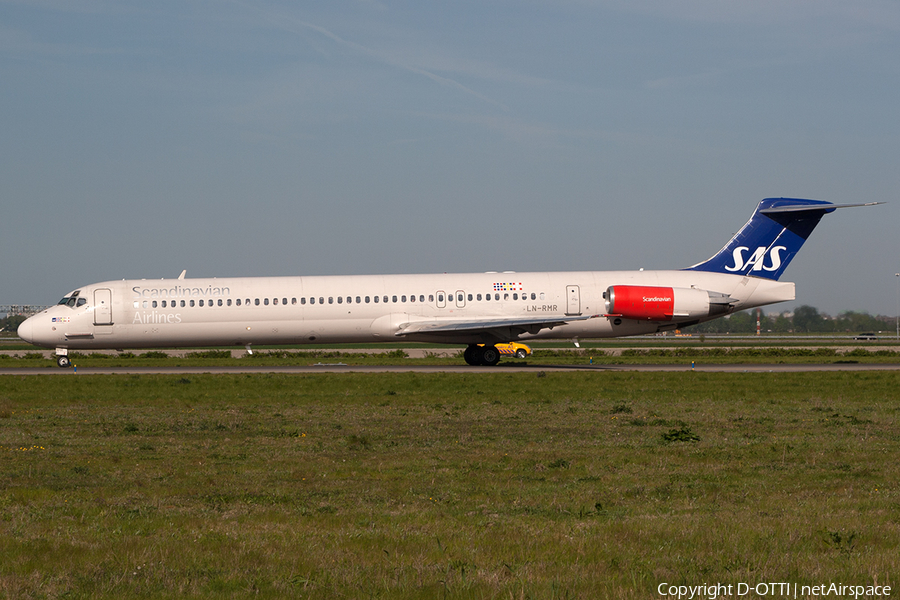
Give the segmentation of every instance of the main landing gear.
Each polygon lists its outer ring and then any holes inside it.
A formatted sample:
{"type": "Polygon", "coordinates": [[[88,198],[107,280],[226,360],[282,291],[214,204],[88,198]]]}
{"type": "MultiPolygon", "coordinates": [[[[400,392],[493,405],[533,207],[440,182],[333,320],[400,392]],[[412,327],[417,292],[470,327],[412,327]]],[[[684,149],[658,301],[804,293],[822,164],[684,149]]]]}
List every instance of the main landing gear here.
{"type": "Polygon", "coordinates": [[[59,367],[64,368],[68,368],[71,364],[68,356],[64,355],[59,355],[56,360],[59,367]]]}
{"type": "Polygon", "coordinates": [[[486,345],[482,346],[474,345],[469,345],[464,352],[464,359],[467,364],[475,366],[493,366],[499,363],[500,359],[500,354],[496,347],[492,345],[486,345]]]}

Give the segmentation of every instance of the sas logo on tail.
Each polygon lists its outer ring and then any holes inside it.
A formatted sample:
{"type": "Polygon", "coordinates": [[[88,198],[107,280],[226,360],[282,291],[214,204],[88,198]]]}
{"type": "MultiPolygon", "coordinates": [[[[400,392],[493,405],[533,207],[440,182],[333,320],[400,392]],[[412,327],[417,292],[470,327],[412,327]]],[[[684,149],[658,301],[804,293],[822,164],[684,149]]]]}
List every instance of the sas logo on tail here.
{"type": "Polygon", "coordinates": [[[725,266],[725,269],[730,272],[738,272],[746,270],[761,271],[777,271],[781,266],[782,260],[779,252],[786,250],[786,246],[777,246],[773,247],[767,251],[767,247],[758,247],[745,261],[744,253],[749,251],[748,247],[740,246],[733,250],[734,267],[725,266]],[[766,266],[764,261],[767,253],[770,259],[770,265],[766,266]]]}

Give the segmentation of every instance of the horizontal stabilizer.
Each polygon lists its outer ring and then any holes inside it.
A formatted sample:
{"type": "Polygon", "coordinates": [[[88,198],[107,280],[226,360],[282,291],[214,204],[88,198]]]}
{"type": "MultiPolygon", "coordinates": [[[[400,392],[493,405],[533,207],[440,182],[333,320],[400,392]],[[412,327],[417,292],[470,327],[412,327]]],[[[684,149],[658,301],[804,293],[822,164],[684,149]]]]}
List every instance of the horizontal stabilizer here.
{"type": "Polygon", "coordinates": [[[827,213],[839,208],[871,206],[885,204],[882,202],[873,202],[869,203],[841,204],[831,204],[825,207],[818,205],[811,206],[807,204],[780,206],[763,209],[759,211],[762,214],[772,214],[790,212],[815,211],[823,211],[827,213]]]}

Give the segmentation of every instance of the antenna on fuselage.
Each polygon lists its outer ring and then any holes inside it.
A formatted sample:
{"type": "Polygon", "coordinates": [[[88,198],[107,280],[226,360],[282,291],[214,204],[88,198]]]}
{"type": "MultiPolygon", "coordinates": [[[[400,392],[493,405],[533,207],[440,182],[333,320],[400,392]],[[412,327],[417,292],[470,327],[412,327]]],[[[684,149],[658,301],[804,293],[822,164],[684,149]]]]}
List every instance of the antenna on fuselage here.
{"type": "Polygon", "coordinates": [[[185,279],[186,273],[186,269],[182,271],[178,278],[178,280],[181,280],[185,279]]]}

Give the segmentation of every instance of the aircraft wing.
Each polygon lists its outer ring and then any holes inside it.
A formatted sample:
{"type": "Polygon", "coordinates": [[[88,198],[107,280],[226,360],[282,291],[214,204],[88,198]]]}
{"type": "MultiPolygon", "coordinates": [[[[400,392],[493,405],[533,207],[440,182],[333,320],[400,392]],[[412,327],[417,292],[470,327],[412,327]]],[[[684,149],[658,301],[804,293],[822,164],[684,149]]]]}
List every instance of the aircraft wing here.
{"type": "Polygon", "coordinates": [[[414,321],[401,325],[395,336],[402,337],[417,334],[456,336],[467,333],[480,333],[503,340],[515,339],[521,333],[537,334],[540,330],[563,325],[571,322],[587,320],[601,315],[591,315],[589,316],[556,316],[551,318],[545,317],[466,320],[457,320],[439,319],[419,321],[414,321]]]}

